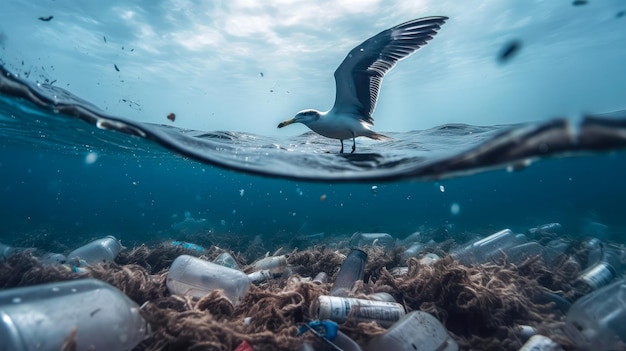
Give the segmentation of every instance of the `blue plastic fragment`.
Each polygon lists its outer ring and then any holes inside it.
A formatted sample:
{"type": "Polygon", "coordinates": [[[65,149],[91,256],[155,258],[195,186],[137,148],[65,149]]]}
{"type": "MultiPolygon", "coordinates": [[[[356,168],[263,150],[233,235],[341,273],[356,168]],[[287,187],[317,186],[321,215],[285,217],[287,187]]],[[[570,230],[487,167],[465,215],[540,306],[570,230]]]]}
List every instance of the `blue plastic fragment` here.
{"type": "Polygon", "coordinates": [[[337,337],[338,329],[338,325],[335,321],[327,320],[318,321],[320,320],[310,321],[307,325],[300,326],[299,331],[299,335],[300,335],[310,330],[315,332],[315,334],[328,340],[332,341],[337,337]]]}
{"type": "Polygon", "coordinates": [[[198,251],[199,252],[204,252],[204,248],[198,245],[191,243],[179,241],[173,241],[172,240],[171,245],[175,246],[179,246],[185,249],[194,250],[198,251]]]}

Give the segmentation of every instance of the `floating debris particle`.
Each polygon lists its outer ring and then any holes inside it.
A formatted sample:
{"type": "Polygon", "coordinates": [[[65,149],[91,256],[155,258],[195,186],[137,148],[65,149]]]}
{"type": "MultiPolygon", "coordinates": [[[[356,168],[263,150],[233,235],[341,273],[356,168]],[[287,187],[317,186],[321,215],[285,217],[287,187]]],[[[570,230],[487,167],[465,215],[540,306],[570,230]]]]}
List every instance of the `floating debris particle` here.
{"type": "Polygon", "coordinates": [[[96,161],[98,157],[98,155],[97,153],[92,151],[87,154],[85,158],[85,163],[88,164],[94,164],[96,161]]]}
{"type": "Polygon", "coordinates": [[[618,11],[620,12],[616,13],[615,17],[618,18],[624,17],[626,15],[626,11],[622,10],[623,11],[618,11]]]}
{"type": "Polygon", "coordinates": [[[260,77],[264,77],[264,73],[262,72],[259,73],[260,77]]]}
{"type": "Polygon", "coordinates": [[[513,40],[506,45],[504,47],[500,53],[498,57],[498,60],[502,63],[509,61],[520,49],[521,47],[521,41],[517,40],[513,40]]]}
{"type": "Polygon", "coordinates": [[[575,6],[582,6],[588,4],[588,1],[584,0],[577,0],[573,1],[572,5],[575,6]]]}
{"type": "Polygon", "coordinates": [[[107,42],[106,36],[103,36],[103,39],[106,44],[107,42]]]}
{"type": "Polygon", "coordinates": [[[175,113],[170,113],[167,115],[167,119],[173,122],[175,121],[176,117],[175,113]]]}
{"type": "Polygon", "coordinates": [[[120,71],[117,65],[115,64],[114,63],[114,67],[117,72],[119,72],[120,71]]]}
{"type": "Polygon", "coordinates": [[[51,21],[54,17],[52,16],[44,16],[37,18],[42,21],[47,22],[51,21]]]}
{"type": "Polygon", "coordinates": [[[443,192],[441,193],[445,192],[445,187],[442,185],[440,185],[439,188],[440,192],[443,192]]]}
{"type": "Polygon", "coordinates": [[[134,50],[134,48],[133,48],[129,51],[133,52],[134,50]]]}
{"type": "Polygon", "coordinates": [[[374,194],[376,194],[378,190],[378,186],[375,185],[371,187],[371,192],[374,194]]]}
{"type": "Polygon", "coordinates": [[[324,202],[326,200],[327,196],[326,194],[322,194],[320,197],[320,202],[324,202]]]}
{"type": "Polygon", "coordinates": [[[270,89],[269,92],[272,93],[275,91],[272,89],[270,89]]]}

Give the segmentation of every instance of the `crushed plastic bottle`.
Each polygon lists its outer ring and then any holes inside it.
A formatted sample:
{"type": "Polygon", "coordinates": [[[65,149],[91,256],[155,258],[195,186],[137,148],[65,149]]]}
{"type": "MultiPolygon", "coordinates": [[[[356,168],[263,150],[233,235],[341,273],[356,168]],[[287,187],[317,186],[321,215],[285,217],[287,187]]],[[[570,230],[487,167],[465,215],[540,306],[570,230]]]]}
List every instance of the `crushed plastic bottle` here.
{"type": "Polygon", "coordinates": [[[77,280],[9,289],[0,291],[0,351],[59,351],[67,339],[74,338],[78,350],[131,350],[149,334],[148,325],[139,312],[139,306],[115,287],[95,279],[77,280]]]}

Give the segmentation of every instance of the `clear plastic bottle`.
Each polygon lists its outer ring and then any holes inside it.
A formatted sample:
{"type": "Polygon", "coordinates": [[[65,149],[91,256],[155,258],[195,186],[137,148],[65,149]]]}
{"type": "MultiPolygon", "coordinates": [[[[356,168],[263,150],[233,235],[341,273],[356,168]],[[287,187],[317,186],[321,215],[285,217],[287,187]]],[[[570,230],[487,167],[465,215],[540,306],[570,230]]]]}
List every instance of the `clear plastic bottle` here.
{"type": "Polygon", "coordinates": [[[286,255],[281,255],[279,256],[272,256],[263,258],[255,262],[251,266],[254,271],[267,270],[271,271],[272,273],[276,273],[283,272],[286,268],[288,264],[286,255]]]}
{"type": "Polygon", "coordinates": [[[227,252],[223,252],[214,259],[213,262],[220,265],[230,268],[236,269],[240,269],[239,265],[235,259],[231,254],[227,252]]]}
{"type": "Polygon", "coordinates": [[[401,262],[406,262],[409,258],[413,257],[417,257],[418,253],[423,249],[427,246],[426,245],[418,242],[411,244],[401,255],[401,262]]]}
{"type": "Polygon", "coordinates": [[[565,331],[581,350],[595,351],[600,350],[626,350],[626,279],[621,279],[577,300],[570,308],[566,316],[566,324],[565,331]]]}
{"type": "Polygon", "coordinates": [[[169,291],[173,294],[189,296],[196,298],[200,298],[214,290],[221,289],[233,305],[237,305],[242,297],[246,294],[250,286],[250,281],[248,276],[243,272],[191,256],[187,255],[181,255],[174,260],[167,275],[166,284],[169,291]]]}
{"type": "Polygon", "coordinates": [[[39,258],[40,262],[43,264],[49,265],[62,264],[66,263],[67,259],[63,254],[49,252],[43,255],[39,258]]]}
{"type": "Polygon", "coordinates": [[[5,260],[15,253],[17,251],[16,248],[0,243],[0,262],[5,260]]]}
{"type": "Polygon", "coordinates": [[[120,241],[113,236],[110,235],[103,238],[95,240],[70,252],[67,256],[68,260],[75,259],[83,260],[88,264],[94,264],[113,261],[122,249],[122,245],[120,241]]]}
{"type": "Polygon", "coordinates": [[[131,350],[149,334],[149,327],[139,313],[139,306],[115,287],[94,279],[84,279],[17,288],[0,291],[0,351],[60,351],[65,341],[74,335],[77,345],[77,350],[131,350]]]}
{"type": "Polygon", "coordinates": [[[621,277],[624,271],[625,265],[623,261],[625,257],[624,252],[618,247],[608,245],[603,248],[600,260],[582,272],[575,283],[575,287],[582,293],[588,293],[608,284],[617,278],[621,277]]]}
{"type": "Polygon", "coordinates": [[[342,264],[330,292],[330,295],[337,296],[347,296],[347,295],[353,287],[356,281],[363,278],[365,266],[367,261],[367,253],[359,249],[352,249],[342,264]]]}
{"type": "Polygon", "coordinates": [[[508,261],[514,264],[520,264],[530,257],[537,256],[543,256],[545,248],[537,242],[533,241],[504,249],[503,251],[506,255],[508,261]]]}
{"type": "Polygon", "coordinates": [[[500,251],[515,246],[528,242],[528,240],[525,235],[513,233],[510,229],[504,229],[487,237],[471,243],[459,249],[453,251],[451,255],[462,264],[466,265],[486,262],[495,257],[499,257],[500,251]]]}
{"type": "Polygon", "coordinates": [[[396,351],[433,350],[450,351],[458,351],[458,345],[454,339],[449,335],[446,329],[434,316],[422,311],[412,311],[404,316],[389,328],[386,333],[372,339],[362,350],[367,351],[391,350],[396,351]]]}
{"type": "Polygon", "coordinates": [[[393,249],[395,245],[395,240],[390,234],[384,233],[360,233],[356,232],[352,237],[350,241],[350,245],[354,247],[377,246],[382,247],[386,249],[393,249]]]}

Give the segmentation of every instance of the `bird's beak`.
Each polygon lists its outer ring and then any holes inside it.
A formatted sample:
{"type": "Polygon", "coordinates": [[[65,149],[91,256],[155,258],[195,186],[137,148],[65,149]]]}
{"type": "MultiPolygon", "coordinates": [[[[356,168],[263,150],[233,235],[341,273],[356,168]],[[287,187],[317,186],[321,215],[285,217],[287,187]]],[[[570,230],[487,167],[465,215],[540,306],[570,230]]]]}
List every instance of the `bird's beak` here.
{"type": "Polygon", "coordinates": [[[293,118],[282,122],[278,124],[278,128],[281,128],[294,123],[296,122],[295,118],[293,118]]]}

